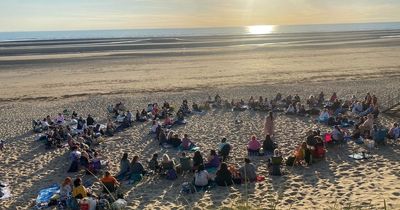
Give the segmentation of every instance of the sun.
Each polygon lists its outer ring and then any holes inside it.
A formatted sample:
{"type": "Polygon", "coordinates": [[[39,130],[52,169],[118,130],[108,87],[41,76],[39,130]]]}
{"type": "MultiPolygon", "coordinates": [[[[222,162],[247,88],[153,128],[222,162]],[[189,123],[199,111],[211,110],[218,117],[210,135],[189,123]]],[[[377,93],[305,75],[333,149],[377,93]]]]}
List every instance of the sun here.
{"type": "Polygon", "coordinates": [[[247,30],[248,34],[260,35],[261,34],[269,34],[273,32],[275,27],[274,25],[255,25],[251,26],[247,26],[247,30]]]}

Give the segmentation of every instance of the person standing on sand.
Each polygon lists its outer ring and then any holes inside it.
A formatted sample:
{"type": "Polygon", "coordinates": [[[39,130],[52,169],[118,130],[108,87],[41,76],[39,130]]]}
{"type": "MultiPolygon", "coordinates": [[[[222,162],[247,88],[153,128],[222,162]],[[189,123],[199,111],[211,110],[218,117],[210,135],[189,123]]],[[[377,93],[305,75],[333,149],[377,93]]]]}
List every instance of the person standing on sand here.
{"type": "Polygon", "coordinates": [[[5,144],[4,140],[0,140],[0,151],[3,151],[4,147],[4,142],[5,144]]]}
{"type": "Polygon", "coordinates": [[[273,112],[269,112],[269,113],[265,120],[264,131],[265,136],[268,135],[271,137],[274,136],[274,121],[273,112]]]}

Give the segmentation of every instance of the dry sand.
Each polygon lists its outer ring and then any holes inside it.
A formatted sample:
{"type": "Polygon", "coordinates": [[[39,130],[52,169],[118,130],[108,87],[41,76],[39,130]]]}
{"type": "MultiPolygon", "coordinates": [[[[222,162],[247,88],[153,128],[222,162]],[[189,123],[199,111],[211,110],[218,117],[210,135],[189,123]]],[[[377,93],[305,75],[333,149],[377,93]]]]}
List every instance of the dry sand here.
{"type": "MultiPolygon", "coordinates": [[[[87,175],[66,173],[68,165],[68,149],[45,150],[43,144],[34,141],[35,136],[31,131],[31,120],[41,118],[49,114],[53,116],[64,109],[75,110],[83,117],[90,113],[98,120],[107,119],[106,106],[122,100],[130,110],[142,109],[150,102],[170,101],[177,107],[183,99],[200,102],[206,100],[208,95],[220,94],[224,99],[248,99],[251,95],[272,98],[278,91],[284,95],[298,93],[303,98],[323,90],[327,95],[336,90],[340,98],[349,98],[353,93],[361,98],[367,92],[376,93],[382,102],[389,94],[398,91],[400,71],[399,47],[384,46],[371,48],[346,48],[315,50],[301,49],[271,52],[267,50],[180,56],[129,56],[103,57],[90,59],[37,62],[30,60],[26,63],[2,64],[0,72],[0,99],[0,137],[6,140],[6,149],[0,153],[0,179],[10,183],[13,197],[0,202],[0,209],[29,209],[33,204],[39,189],[61,182],[66,176],[74,177],[82,175],[84,180],[94,179],[87,175]]],[[[385,200],[391,209],[400,209],[400,186],[398,182],[400,175],[400,149],[398,145],[381,146],[372,150],[373,158],[369,160],[355,161],[346,156],[358,150],[359,146],[350,143],[345,146],[328,148],[326,159],[308,167],[286,168],[287,175],[280,177],[270,177],[267,173],[265,157],[250,157],[258,168],[258,173],[266,177],[265,181],[247,186],[218,187],[206,192],[183,196],[178,194],[183,182],[192,180],[192,175],[181,176],[175,182],[148,176],[137,185],[123,187],[130,209],[212,209],[236,206],[246,200],[255,208],[268,209],[275,202],[279,209],[326,209],[336,204],[361,206],[363,210],[371,205],[373,209],[381,209],[385,200]]],[[[266,113],[253,111],[233,112],[226,110],[212,110],[203,116],[196,115],[189,117],[189,124],[176,128],[181,133],[188,133],[205,154],[210,149],[216,148],[222,136],[226,136],[234,147],[230,163],[241,163],[241,159],[247,154],[245,145],[252,134],[262,135],[262,123],[266,113]],[[239,117],[244,123],[238,125],[233,122],[239,117]]],[[[160,154],[166,153],[177,159],[177,151],[161,149],[156,142],[146,135],[150,127],[149,123],[135,125],[126,131],[106,140],[99,146],[102,156],[110,161],[109,169],[116,174],[122,153],[128,152],[130,157],[140,155],[143,162],[156,152],[160,154]]],[[[311,118],[293,117],[278,115],[276,122],[276,140],[284,154],[288,155],[303,140],[308,129],[319,127],[323,132],[330,128],[314,124],[311,118]]],[[[384,115],[378,121],[387,127],[399,118],[384,115]]]]}

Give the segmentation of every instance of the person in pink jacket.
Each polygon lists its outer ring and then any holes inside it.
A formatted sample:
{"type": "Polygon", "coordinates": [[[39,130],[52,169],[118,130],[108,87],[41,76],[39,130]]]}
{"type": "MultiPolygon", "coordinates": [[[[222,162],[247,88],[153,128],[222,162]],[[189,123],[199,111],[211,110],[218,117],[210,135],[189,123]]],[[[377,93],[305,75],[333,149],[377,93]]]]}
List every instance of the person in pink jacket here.
{"type": "Polygon", "coordinates": [[[265,120],[264,127],[264,132],[265,136],[269,135],[270,137],[274,136],[274,119],[273,114],[274,113],[270,112],[269,113],[265,120]]]}
{"type": "Polygon", "coordinates": [[[260,147],[261,149],[261,144],[257,139],[255,135],[254,134],[251,138],[251,139],[248,144],[247,148],[249,153],[259,153],[260,147]]]}

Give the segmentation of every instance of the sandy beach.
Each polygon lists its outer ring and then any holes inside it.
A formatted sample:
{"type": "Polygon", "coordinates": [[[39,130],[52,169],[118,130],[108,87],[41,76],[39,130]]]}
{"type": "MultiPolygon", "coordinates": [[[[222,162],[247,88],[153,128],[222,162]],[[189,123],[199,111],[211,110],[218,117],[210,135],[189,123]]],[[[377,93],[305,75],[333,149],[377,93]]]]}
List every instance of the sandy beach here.
{"type": "MultiPolygon", "coordinates": [[[[46,150],[42,142],[37,142],[31,128],[31,119],[41,119],[48,115],[54,116],[65,109],[74,110],[84,117],[91,113],[97,120],[104,122],[108,117],[106,106],[122,101],[129,110],[142,110],[149,103],[168,101],[178,108],[184,98],[191,102],[202,102],[218,93],[224,99],[242,99],[247,101],[251,96],[273,98],[279,91],[282,95],[299,94],[303,103],[309,95],[324,91],[328,98],[335,91],[341,99],[349,99],[354,94],[361,100],[367,92],[375,93],[383,107],[389,95],[398,93],[400,73],[400,38],[378,38],[400,33],[396,31],[358,34],[305,35],[301,38],[286,37],[276,44],[264,44],[275,37],[230,37],[228,41],[236,45],[223,43],[219,40],[207,40],[203,38],[188,38],[183,45],[180,40],[163,40],[155,47],[149,42],[131,45],[131,40],[119,40],[126,42],[120,47],[103,47],[118,40],[101,40],[77,43],[0,43],[0,138],[6,141],[4,152],[0,151],[0,180],[9,183],[13,197],[0,201],[0,209],[29,209],[33,207],[38,191],[54,183],[60,183],[68,176],[75,177],[80,176],[85,180],[95,180],[84,173],[67,173],[69,165],[69,148],[46,150]],[[164,47],[176,43],[175,47],[164,47]]],[[[181,183],[193,180],[193,174],[181,175],[175,182],[148,175],[136,185],[124,185],[122,188],[130,209],[228,209],[247,203],[257,209],[271,209],[276,204],[278,209],[331,209],[338,206],[357,206],[361,209],[382,209],[385,201],[390,209],[400,209],[400,171],[400,146],[394,143],[372,149],[372,158],[367,160],[353,160],[347,156],[364,147],[351,142],[345,145],[327,148],[326,158],[310,166],[285,167],[285,176],[278,177],[268,176],[266,157],[249,157],[257,167],[259,175],[265,176],[265,181],[244,185],[214,188],[209,191],[186,195],[180,195],[181,183]]],[[[247,156],[246,144],[253,133],[263,139],[263,121],[267,113],[253,110],[238,112],[221,109],[213,109],[202,115],[189,116],[187,125],[174,128],[179,134],[188,133],[204,155],[211,149],[215,149],[224,135],[233,146],[229,163],[242,164],[243,157],[247,156]],[[236,124],[235,119],[240,119],[244,123],[236,124]]],[[[139,154],[143,164],[153,153],[166,154],[177,160],[177,150],[161,148],[148,134],[152,122],[136,123],[130,128],[112,137],[104,138],[104,142],[98,146],[101,156],[110,162],[108,170],[117,174],[121,156],[125,151],[132,157],[139,154]]],[[[330,127],[315,123],[312,117],[289,116],[277,113],[275,139],[284,156],[288,156],[305,139],[307,130],[318,128],[322,131],[331,131],[330,127]]],[[[387,127],[400,120],[397,116],[379,115],[378,123],[387,127]]],[[[99,190],[100,186],[97,182],[92,189],[99,190]]]]}

